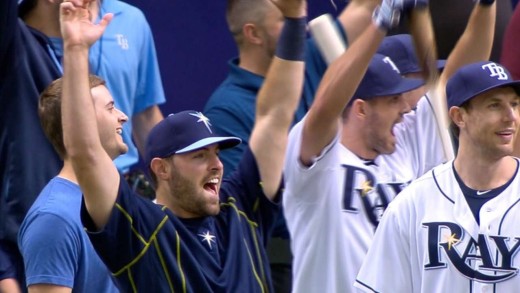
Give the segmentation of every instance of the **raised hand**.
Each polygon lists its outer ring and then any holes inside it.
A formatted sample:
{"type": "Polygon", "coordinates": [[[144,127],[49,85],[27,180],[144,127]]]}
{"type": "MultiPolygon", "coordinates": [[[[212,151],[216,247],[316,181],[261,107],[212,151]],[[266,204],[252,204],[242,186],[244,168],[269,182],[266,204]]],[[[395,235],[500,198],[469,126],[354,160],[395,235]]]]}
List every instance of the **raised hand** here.
{"type": "Polygon", "coordinates": [[[307,16],[307,1],[305,0],[270,0],[274,5],[278,7],[284,16],[284,17],[297,18],[307,16]]]}
{"type": "Polygon", "coordinates": [[[71,1],[65,1],[60,6],[60,19],[61,31],[65,48],[76,47],[89,48],[94,42],[98,40],[111,20],[113,16],[111,13],[105,14],[98,24],[94,24],[91,20],[88,8],[88,6],[92,0],[75,0],[71,1]]]}
{"type": "Polygon", "coordinates": [[[398,25],[401,15],[402,15],[414,9],[422,9],[428,7],[429,1],[427,0],[383,0],[380,6],[379,6],[374,10],[373,19],[376,24],[381,28],[388,30],[398,25]]]}
{"type": "Polygon", "coordinates": [[[404,0],[383,0],[380,6],[376,7],[373,14],[373,20],[376,25],[380,28],[385,29],[383,30],[388,30],[398,25],[401,13],[401,9],[396,4],[396,2],[401,2],[404,0]]]}

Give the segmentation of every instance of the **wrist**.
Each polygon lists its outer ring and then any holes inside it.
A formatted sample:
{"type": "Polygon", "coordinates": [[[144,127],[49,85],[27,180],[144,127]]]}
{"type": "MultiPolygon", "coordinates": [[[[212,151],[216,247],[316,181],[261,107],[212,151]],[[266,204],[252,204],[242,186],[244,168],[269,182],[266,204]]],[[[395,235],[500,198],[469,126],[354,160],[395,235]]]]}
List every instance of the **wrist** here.
{"type": "Polygon", "coordinates": [[[90,46],[82,44],[70,43],[65,40],[64,41],[63,45],[63,49],[64,51],[73,52],[84,52],[82,51],[88,52],[90,46]]]}
{"type": "Polygon", "coordinates": [[[282,59],[293,61],[304,61],[305,49],[306,30],[307,20],[306,16],[294,18],[292,17],[285,17],[284,25],[277,44],[275,55],[276,56],[282,59]]]}

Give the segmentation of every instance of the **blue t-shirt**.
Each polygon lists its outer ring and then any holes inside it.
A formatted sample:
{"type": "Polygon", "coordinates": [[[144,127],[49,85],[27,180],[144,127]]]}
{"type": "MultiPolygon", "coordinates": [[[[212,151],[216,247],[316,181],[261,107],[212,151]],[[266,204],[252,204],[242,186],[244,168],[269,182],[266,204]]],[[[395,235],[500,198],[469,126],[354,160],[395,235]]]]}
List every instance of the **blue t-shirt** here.
{"type": "MultiPolygon", "coordinates": [[[[262,190],[256,161],[250,150],[246,150],[237,172],[223,182],[220,192],[221,208],[220,213],[216,216],[197,219],[179,219],[165,207],[159,206],[133,193],[127,183],[121,178],[118,197],[109,221],[103,230],[88,234],[97,252],[115,276],[122,291],[129,292],[273,292],[268,261],[264,247],[278,211],[278,206],[266,198],[262,190]]],[[[95,227],[83,203],[82,210],[82,220],[88,230],[94,231],[95,227]]]]}
{"type": "Polygon", "coordinates": [[[24,259],[27,286],[38,284],[50,284],[72,288],[74,292],[118,292],[108,270],[96,253],[82,225],[80,218],[80,213],[82,194],[78,185],[59,177],[54,177],[42,191],[29,211],[20,228],[18,243],[24,259]]]}

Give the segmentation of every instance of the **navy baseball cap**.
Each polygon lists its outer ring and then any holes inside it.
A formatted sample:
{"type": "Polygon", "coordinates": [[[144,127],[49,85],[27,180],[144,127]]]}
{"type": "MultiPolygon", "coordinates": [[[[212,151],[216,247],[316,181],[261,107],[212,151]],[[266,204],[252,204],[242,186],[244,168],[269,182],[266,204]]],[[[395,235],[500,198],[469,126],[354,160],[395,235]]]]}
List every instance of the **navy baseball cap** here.
{"type": "Polygon", "coordinates": [[[375,97],[396,95],[410,91],[424,85],[423,79],[407,78],[402,77],[399,70],[393,62],[390,57],[375,53],[362,80],[351,100],[351,102],[355,99],[367,100],[375,97]]]}
{"type": "Polygon", "coordinates": [[[459,106],[474,97],[487,91],[500,87],[513,87],[518,94],[520,91],[520,81],[514,80],[506,68],[499,64],[489,61],[484,61],[467,65],[460,68],[449,80],[446,88],[448,109],[454,106],[459,106]]]}
{"type": "MultiPolygon", "coordinates": [[[[407,34],[399,34],[385,37],[382,42],[378,49],[377,53],[390,57],[394,62],[397,67],[398,67],[402,74],[413,73],[417,73],[422,71],[417,59],[413,42],[411,35],[407,34]]],[[[444,68],[446,61],[444,60],[437,60],[437,68],[440,69],[444,68]]]]}
{"type": "Polygon", "coordinates": [[[216,135],[208,118],[200,112],[191,111],[183,111],[175,114],[171,114],[156,125],[150,132],[147,140],[146,151],[146,161],[149,165],[151,161],[155,157],[165,158],[175,154],[181,154],[196,150],[214,144],[219,144],[220,149],[224,149],[233,147],[241,143],[241,139],[234,137],[223,137],[216,135]]]}

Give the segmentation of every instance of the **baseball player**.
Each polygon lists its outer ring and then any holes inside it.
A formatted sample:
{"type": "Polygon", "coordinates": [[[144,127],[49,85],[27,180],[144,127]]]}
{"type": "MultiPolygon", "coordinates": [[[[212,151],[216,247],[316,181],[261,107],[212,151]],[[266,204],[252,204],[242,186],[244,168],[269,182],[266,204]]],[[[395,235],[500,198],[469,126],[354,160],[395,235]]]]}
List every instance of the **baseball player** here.
{"type": "Polygon", "coordinates": [[[453,127],[457,129],[459,140],[458,154],[454,160],[435,168],[406,188],[387,209],[357,278],[356,286],[367,292],[517,292],[520,287],[519,269],[520,265],[520,205],[520,177],[518,173],[518,159],[511,156],[514,140],[520,121],[518,110],[520,81],[514,81],[505,68],[498,64],[486,61],[471,64],[463,67],[451,77],[447,85],[449,113],[453,127]]]}
{"type": "MultiPolygon", "coordinates": [[[[405,114],[411,110],[404,98],[403,94],[421,86],[424,82],[402,77],[390,58],[374,54],[388,27],[380,26],[375,12],[376,20],[350,48],[329,67],[318,90],[317,97],[307,116],[290,131],[285,170],[286,190],[284,194],[284,211],[291,235],[294,260],[294,292],[354,292],[355,278],[371,242],[380,218],[390,201],[408,184],[444,160],[444,156],[433,112],[427,99],[420,99],[416,111],[405,114]],[[362,80],[360,75],[367,70],[362,80]]],[[[443,74],[453,72],[453,68],[473,58],[487,58],[490,51],[495,13],[493,6],[483,6],[479,4],[476,8],[464,36],[452,53],[443,74]],[[458,55],[479,43],[479,48],[462,56],[458,55]],[[482,26],[477,35],[473,33],[482,26]]]]}
{"type": "MultiPolygon", "coordinates": [[[[167,117],[151,130],[147,145],[147,160],[157,187],[157,205],[136,195],[121,177],[111,159],[115,154],[105,153],[98,135],[117,136],[112,143],[120,142],[120,129],[98,129],[88,83],[88,48],[98,39],[111,18],[110,14],[104,16],[99,26],[90,22],[81,0],[63,2],[60,7],[60,19],[64,43],[64,62],[63,91],[61,105],[64,144],[83,194],[82,219],[94,248],[114,276],[122,292],[273,292],[266,253],[264,248],[278,210],[276,202],[280,197],[283,164],[288,131],[301,94],[304,75],[303,55],[306,23],[306,0],[273,0],[284,14],[285,20],[272,64],[258,96],[255,126],[250,139],[250,148],[245,153],[236,173],[228,180],[222,181],[223,166],[218,157],[219,150],[237,145],[241,141],[234,137],[219,137],[212,129],[211,123],[201,112],[185,111],[167,117]]],[[[113,113],[113,105],[108,103],[104,110],[113,113]]],[[[98,93],[110,96],[106,88],[100,88],[98,93]]]]}

